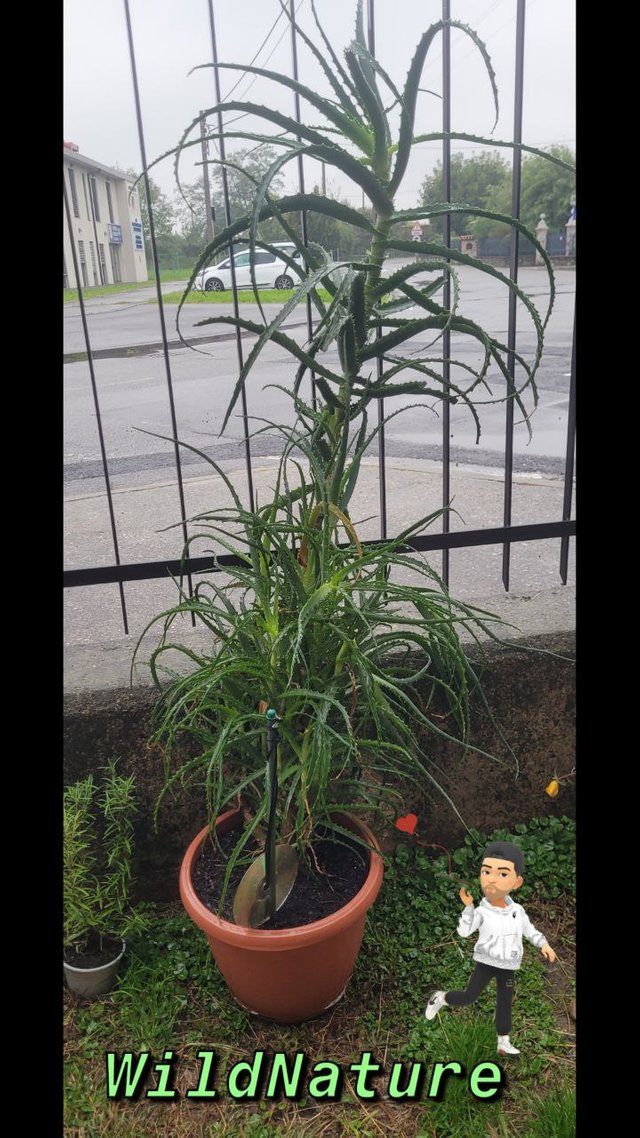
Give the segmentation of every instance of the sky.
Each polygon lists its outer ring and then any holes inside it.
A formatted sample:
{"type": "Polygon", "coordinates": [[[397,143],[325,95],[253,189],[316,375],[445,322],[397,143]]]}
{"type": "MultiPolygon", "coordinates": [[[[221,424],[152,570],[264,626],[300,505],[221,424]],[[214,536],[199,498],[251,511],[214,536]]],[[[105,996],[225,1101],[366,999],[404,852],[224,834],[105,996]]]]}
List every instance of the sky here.
{"type": "MultiPolygon", "coordinates": [[[[64,140],[76,143],[82,154],[111,167],[142,169],[125,14],[125,0],[64,0],[64,140]]],[[[189,73],[193,68],[211,61],[208,0],[129,0],[147,160],[152,161],[174,146],[199,112],[216,104],[212,68],[189,73]]],[[[575,0],[526,0],[523,123],[523,143],[543,149],[557,143],[575,149],[575,0]]],[[[288,22],[281,11],[277,0],[213,0],[219,61],[249,65],[271,30],[255,64],[291,76],[291,42],[288,22]]],[[[517,0],[451,0],[451,17],[471,26],[486,45],[497,76],[501,115],[491,137],[512,140],[517,0]]],[[[397,85],[402,88],[419,36],[441,17],[441,0],[375,0],[375,55],[397,85]]],[[[487,136],[493,131],[494,111],[490,84],[478,50],[461,30],[453,30],[451,130],[487,136]]],[[[432,92],[419,94],[416,134],[442,129],[442,40],[437,36],[428,56],[420,85],[432,92]]],[[[223,98],[240,79],[232,98],[266,104],[293,116],[293,94],[264,79],[233,71],[220,71],[223,98]]],[[[316,0],[316,11],[339,58],[353,36],[356,0],[316,0]]],[[[399,209],[416,206],[422,182],[442,155],[441,142],[416,145],[396,200],[399,209]]],[[[321,93],[328,93],[327,80],[304,44],[298,43],[299,80],[321,93]]],[[[361,191],[346,179],[329,175],[327,190],[356,205],[361,203],[361,191]]],[[[152,177],[171,198],[176,190],[171,158],[152,169],[152,177]]],[[[181,158],[180,179],[189,184],[200,175],[198,146],[181,158]]],[[[317,42],[310,0],[295,0],[300,25],[317,42]]],[[[305,160],[306,189],[320,182],[320,164],[305,160]]],[[[489,148],[454,141],[452,151],[471,156],[489,148]]],[[[285,167],[285,190],[298,189],[296,164],[285,167]]],[[[315,126],[319,113],[302,102],[302,121],[315,126]]],[[[256,130],[257,119],[245,118],[235,124],[235,130],[256,130]]],[[[252,145],[246,142],[228,143],[228,147],[252,145]]]]}

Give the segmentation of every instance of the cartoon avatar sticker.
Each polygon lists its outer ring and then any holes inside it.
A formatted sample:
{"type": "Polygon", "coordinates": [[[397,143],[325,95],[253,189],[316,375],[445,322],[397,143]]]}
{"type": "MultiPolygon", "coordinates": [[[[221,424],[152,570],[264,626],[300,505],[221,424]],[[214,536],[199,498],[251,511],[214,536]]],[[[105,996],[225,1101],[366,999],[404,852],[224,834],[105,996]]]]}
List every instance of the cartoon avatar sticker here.
{"type": "Polygon", "coordinates": [[[497,992],[495,1024],[497,1035],[497,1050],[500,1055],[517,1055],[521,1052],[510,1043],[511,1015],[514,986],[512,977],[522,962],[524,937],[540,950],[542,955],[553,964],[557,956],[542,933],[535,929],[522,906],[513,901],[510,894],[522,886],[524,870],[524,854],[514,843],[498,841],[491,844],[485,849],[480,871],[480,885],[485,896],[476,908],[473,904],[473,896],[463,886],[460,890],[460,899],[465,907],[460,917],[457,931],[460,936],[467,937],[477,931],[479,935],[474,950],[475,968],[465,990],[447,992],[438,990],[431,995],[424,1014],[431,1021],[443,1007],[463,1007],[474,1003],[493,978],[496,982],[497,992]]]}

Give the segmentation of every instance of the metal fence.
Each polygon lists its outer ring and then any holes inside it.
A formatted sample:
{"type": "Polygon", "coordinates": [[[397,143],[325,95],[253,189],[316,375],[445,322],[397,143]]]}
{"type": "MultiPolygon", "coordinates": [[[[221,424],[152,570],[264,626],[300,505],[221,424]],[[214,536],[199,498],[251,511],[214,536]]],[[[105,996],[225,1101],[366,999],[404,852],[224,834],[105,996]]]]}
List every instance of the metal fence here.
{"type": "MultiPolygon", "coordinates": [[[[509,258],[511,250],[511,239],[509,235],[480,238],[477,243],[477,250],[479,258],[488,257],[500,257],[509,258]]],[[[546,252],[552,257],[562,257],[566,255],[566,238],[563,232],[548,233],[546,244],[546,252]]],[[[525,236],[521,235],[519,245],[519,256],[521,264],[524,257],[529,257],[533,265],[536,254],[536,248],[525,236]]]]}
{"type": "MultiPolygon", "coordinates": [[[[417,551],[442,551],[442,578],[449,583],[449,550],[490,545],[502,545],[502,585],[509,590],[511,544],[553,539],[559,540],[558,573],[563,584],[567,583],[570,538],[577,533],[572,511],[576,410],[575,329],[571,363],[562,516],[543,522],[524,525],[512,525],[514,456],[514,401],[506,401],[504,443],[503,526],[450,532],[448,514],[442,513],[442,532],[415,537],[409,544],[417,551]]],[[[211,556],[127,563],[121,561],[110,473],[110,462],[104,436],[95,365],[82,287],[78,293],[109,513],[113,554],[112,565],[64,570],[63,585],[66,589],[116,583],[118,587],[125,633],[129,632],[124,585],[131,582],[186,575],[190,588],[193,574],[218,571],[211,556]]],[[[178,439],[175,396],[149,184],[145,176],[151,246],[173,439],[178,439]]],[[[514,52],[515,81],[513,143],[522,143],[525,18],[525,0],[517,0],[514,52]]],[[[142,168],[148,165],[129,0],[123,0],[142,168]]],[[[450,27],[442,30],[442,132],[450,132],[451,90],[450,27]]],[[[451,498],[450,477],[451,468],[449,404],[445,401],[442,410],[442,504],[446,508],[451,498]]],[[[385,438],[382,428],[378,450],[381,538],[386,538],[394,520],[387,517],[385,438]]],[[[255,508],[246,393],[242,391],[242,413],[245,426],[245,458],[251,508],[255,508]]],[[[512,215],[520,217],[521,150],[513,149],[512,184],[512,215]]],[[[507,342],[512,375],[517,338],[515,294],[510,290],[507,342]]],[[[523,240],[515,230],[508,241],[509,276],[517,281],[523,240]]],[[[181,456],[177,441],[174,454],[184,541],[188,537],[181,456]]],[[[451,202],[451,138],[444,137],[442,147],[445,199],[451,202]]],[[[214,1],[207,0],[212,63],[218,63],[214,1]]],[[[369,49],[375,55],[375,0],[366,0],[369,49]]],[[[291,76],[298,78],[298,33],[292,20],[290,26],[291,76]]],[[[222,161],[225,156],[225,137],[222,114],[218,112],[217,144],[222,161]]],[[[453,248],[450,217],[444,217],[444,243],[453,248]]],[[[231,217],[227,180],[222,166],[227,225],[231,217]]],[[[237,330],[236,345],[239,369],[244,365],[243,341],[237,330]]],[[[76,280],[80,280],[77,249],[71,235],[71,244],[76,280]]],[[[221,102],[219,71],[213,68],[216,104],[221,102]]],[[[222,555],[216,559],[220,568],[236,564],[236,558],[222,555]]],[[[442,20],[451,19],[451,0],[442,0],[442,20]]],[[[72,236],[71,214],[65,188],[64,203],[67,225],[72,236]]],[[[307,297],[307,326],[310,337],[313,329],[311,304],[307,297]]],[[[300,189],[304,192],[304,168],[299,155],[298,174],[300,189]]],[[[449,332],[444,333],[443,360],[449,356],[449,332]]],[[[299,96],[294,96],[296,121],[301,122],[299,96]]],[[[295,16],[295,0],[288,0],[291,17],[295,16]]],[[[302,239],[306,240],[306,219],[302,216],[302,239]]],[[[234,289],[234,313],[238,317],[238,298],[234,289]]],[[[379,421],[385,411],[380,399],[379,421]]],[[[442,364],[446,383],[448,363],[442,364]]]]}

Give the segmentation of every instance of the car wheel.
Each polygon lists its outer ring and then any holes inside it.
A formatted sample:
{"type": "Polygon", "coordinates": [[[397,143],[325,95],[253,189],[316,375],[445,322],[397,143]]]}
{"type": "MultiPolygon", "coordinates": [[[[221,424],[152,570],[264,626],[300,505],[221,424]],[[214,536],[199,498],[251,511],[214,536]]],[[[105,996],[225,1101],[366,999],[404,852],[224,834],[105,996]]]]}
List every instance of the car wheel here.
{"type": "Polygon", "coordinates": [[[285,275],[281,275],[276,279],[275,284],[275,288],[279,290],[289,289],[293,288],[293,280],[289,276],[285,275]]]}
{"type": "Polygon", "coordinates": [[[205,291],[223,291],[224,287],[222,281],[218,278],[213,277],[208,279],[205,283],[204,288],[205,291]]]}

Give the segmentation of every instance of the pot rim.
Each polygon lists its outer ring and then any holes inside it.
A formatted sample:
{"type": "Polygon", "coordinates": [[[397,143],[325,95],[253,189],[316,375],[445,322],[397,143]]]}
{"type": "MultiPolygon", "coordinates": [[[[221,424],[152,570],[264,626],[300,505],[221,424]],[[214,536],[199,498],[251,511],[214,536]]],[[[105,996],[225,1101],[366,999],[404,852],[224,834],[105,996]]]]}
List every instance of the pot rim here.
{"type": "MultiPolygon", "coordinates": [[[[286,929],[270,930],[246,928],[218,916],[205,906],[196,893],[191,880],[191,872],[202,845],[211,831],[207,825],[194,837],[185,854],[180,869],[179,883],[181,899],[189,915],[202,930],[227,943],[268,951],[279,951],[289,948],[293,949],[320,941],[361,916],[371,907],[380,889],[383,873],[383,859],[375,836],[366,824],[353,815],[336,811],[336,815],[348,820],[372,848],[369,851],[370,860],[368,874],[359,891],[346,904],[331,914],[311,923],[286,929]]],[[[232,809],[216,818],[216,825],[242,813],[237,809],[232,809]]]]}
{"type": "Polygon", "coordinates": [[[83,975],[100,972],[111,967],[116,963],[120,961],[126,949],[126,943],[124,938],[119,938],[122,944],[122,948],[118,955],[101,965],[88,968],[80,967],[70,964],[63,958],[63,967],[74,973],[79,973],[83,975]]]}

